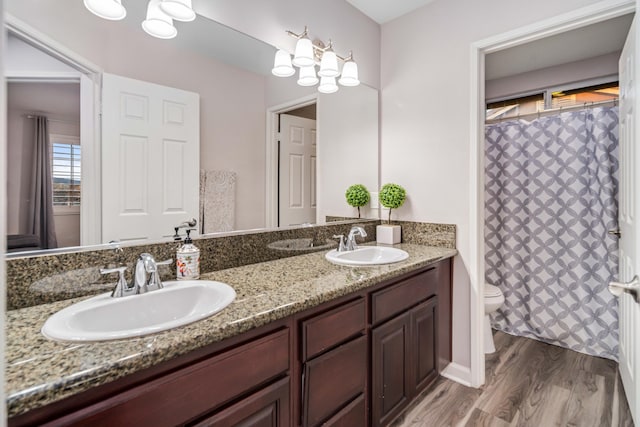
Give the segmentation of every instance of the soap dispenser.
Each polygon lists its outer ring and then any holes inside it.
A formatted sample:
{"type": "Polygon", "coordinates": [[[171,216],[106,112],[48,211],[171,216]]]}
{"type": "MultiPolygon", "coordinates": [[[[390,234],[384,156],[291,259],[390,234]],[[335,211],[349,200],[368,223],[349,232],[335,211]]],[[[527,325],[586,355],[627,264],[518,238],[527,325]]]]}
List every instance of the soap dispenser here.
{"type": "Polygon", "coordinates": [[[198,279],[200,274],[199,266],[200,260],[200,250],[194,245],[192,240],[190,237],[190,229],[186,229],[187,236],[184,241],[184,244],[178,247],[176,255],[176,270],[178,280],[191,280],[198,279]]]}

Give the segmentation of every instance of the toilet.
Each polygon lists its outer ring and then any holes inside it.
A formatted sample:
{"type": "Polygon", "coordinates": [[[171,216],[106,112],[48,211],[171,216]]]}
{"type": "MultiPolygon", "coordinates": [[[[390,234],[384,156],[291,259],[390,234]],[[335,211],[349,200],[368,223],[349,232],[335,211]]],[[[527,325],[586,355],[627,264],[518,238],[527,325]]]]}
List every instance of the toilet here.
{"type": "Polygon", "coordinates": [[[495,347],[491,327],[490,317],[489,315],[494,312],[504,304],[505,300],[503,293],[499,288],[486,282],[484,290],[484,306],[485,310],[484,323],[484,353],[487,354],[495,352],[495,347]]]}

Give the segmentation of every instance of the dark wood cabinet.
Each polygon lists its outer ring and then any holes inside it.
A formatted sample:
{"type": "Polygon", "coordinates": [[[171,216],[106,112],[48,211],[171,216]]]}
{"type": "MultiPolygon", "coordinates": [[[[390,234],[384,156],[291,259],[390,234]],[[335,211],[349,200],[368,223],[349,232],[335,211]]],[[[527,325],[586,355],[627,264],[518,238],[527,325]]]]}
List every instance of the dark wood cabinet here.
{"type": "Polygon", "coordinates": [[[441,269],[446,269],[449,263],[436,265],[416,275],[394,284],[385,289],[372,293],[372,322],[371,339],[372,365],[371,418],[373,426],[385,426],[402,412],[411,400],[432,383],[438,377],[440,362],[447,356],[441,357],[439,349],[440,344],[439,331],[439,298],[437,294],[441,269]]]}
{"type": "Polygon", "coordinates": [[[197,427],[290,427],[289,416],[289,391],[290,387],[289,380],[289,376],[275,383],[238,402],[230,407],[191,425],[197,427]]]}
{"type": "Polygon", "coordinates": [[[369,349],[366,331],[366,299],[361,297],[352,301],[333,307],[326,311],[301,321],[302,339],[302,397],[301,401],[302,425],[310,427],[329,424],[337,425],[365,416],[366,404],[364,408],[354,402],[366,395],[366,386],[368,375],[368,359],[369,349]]]}
{"type": "Polygon", "coordinates": [[[381,426],[391,423],[420,392],[433,383],[439,373],[451,360],[451,259],[446,259],[366,289],[347,295],[218,343],[212,344],[158,365],[10,419],[9,426],[41,425],[72,425],[103,426],[126,425],[151,426],[217,426],[274,427],[317,426],[340,427],[381,426]]]}
{"type": "Polygon", "coordinates": [[[372,330],[372,417],[373,425],[381,426],[396,417],[407,403],[410,396],[407,371],[410,364],[411,341],[410,332],[410,313],[405,313],[372,330]]]}

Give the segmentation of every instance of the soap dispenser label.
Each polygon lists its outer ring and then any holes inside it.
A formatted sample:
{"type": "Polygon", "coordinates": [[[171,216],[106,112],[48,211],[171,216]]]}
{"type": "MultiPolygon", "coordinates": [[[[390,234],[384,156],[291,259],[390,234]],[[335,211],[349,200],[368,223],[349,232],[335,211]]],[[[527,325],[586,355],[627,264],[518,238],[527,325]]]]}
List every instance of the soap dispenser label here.
{"type": "Polygon", "coordinates": [[[190,280],[199,278],[200,251],[195,252],[195,251],[187,254],[183,253],[178,254],[176,262],[177,274],[177,280],[190,280]]]}

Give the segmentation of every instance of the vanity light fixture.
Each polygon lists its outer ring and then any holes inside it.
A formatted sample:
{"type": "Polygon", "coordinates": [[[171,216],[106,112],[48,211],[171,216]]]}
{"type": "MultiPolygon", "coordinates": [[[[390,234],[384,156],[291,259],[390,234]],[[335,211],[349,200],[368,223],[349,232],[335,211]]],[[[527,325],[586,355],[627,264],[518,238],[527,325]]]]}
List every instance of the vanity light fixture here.
{"type": "MultiPolygon", "coordinates": [[[[173,38],[177,35],[177,31],[173,24],[173,20],[186,21],[192,21],[196,18],[196,14],[192,6],[192,0],[149,0],[147,8],[146,18],[142,23],[142,28],[149,34],[155,37],[163,39],[169,39],[173,38]]],[[[83,0],[86,8],[95,15],[107,20],[120,20],[126,17],[126,9],[122,4],[122,0],[83,0]]]]}
{"type": "Polygon", "coordinates": [[[299,74],[297,82],[300,86],[313,86],[319,83],[318,91],[322,93],[334,93],[339,89],[335,79],[340,76],[338,83],[343,86],[357,86],[360,82],[358,78],[358,68],[351,52],[346,58],[336,54],[333,50],[333,44],[331,39],[326,46],[322,41],[317,40],[312,42],[308,36],[309,32],[306,26],[300,35],[290,31],[285,31],[291,36],[298,39],[292,60],[290,53],[281,48],[276,52],[272,74],[279,77],[289,77],[296,73],[294,66],[299,68],[299,74]],[[338,65],[338,59],[344,63],[341,74],[338,65]],[[319,63],[320,67],[317,76],[315,66],[319,63]]]}
{"type": "Polygon", "coordinates": [[[126,17],[126,9],[122,5],[120,0],[84,0],[84,4],[87,9],[98,17],[109,20],[120,20],[126,17]]]}

